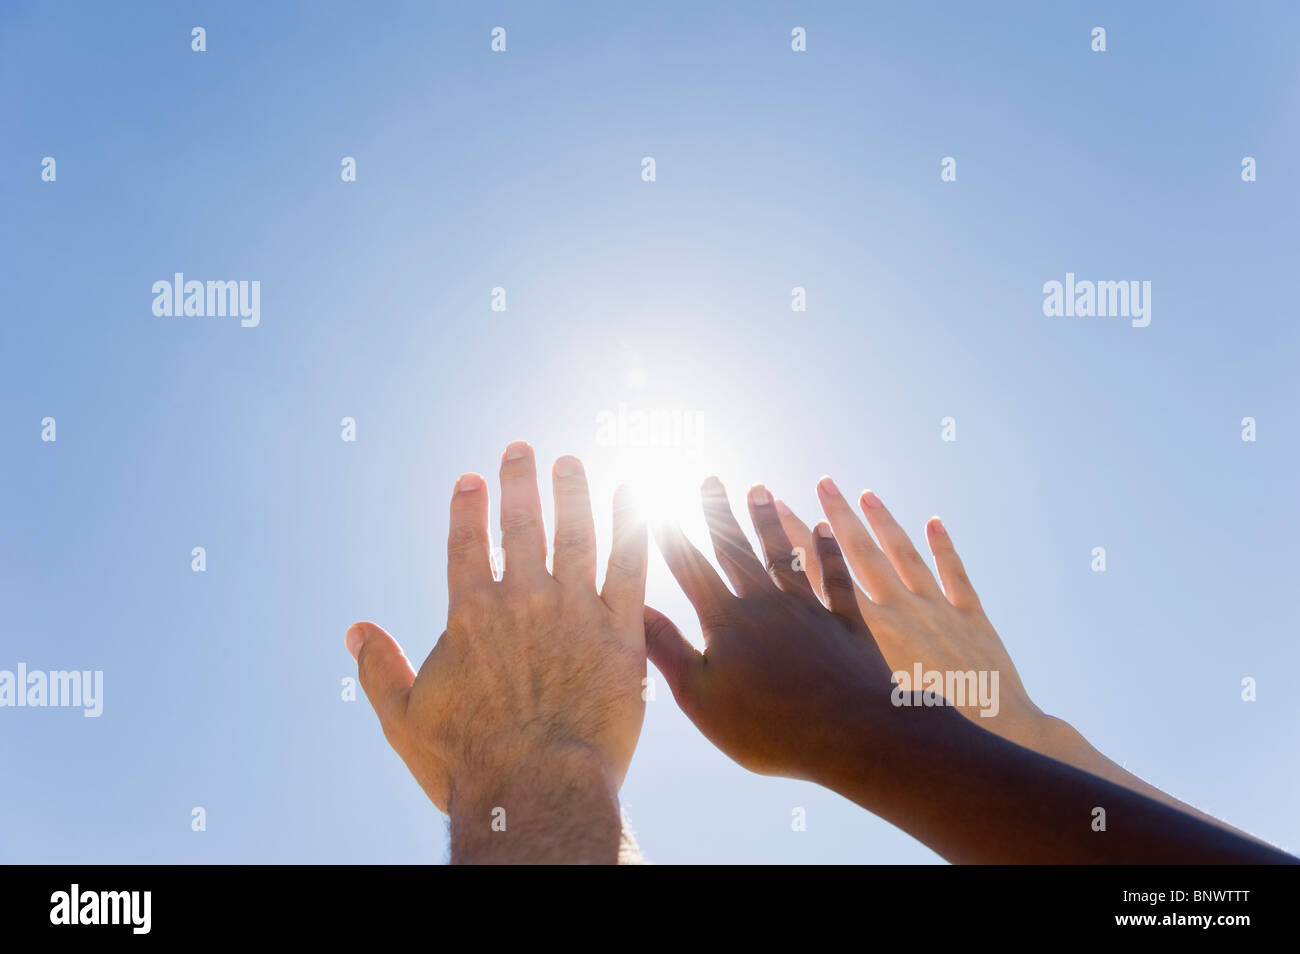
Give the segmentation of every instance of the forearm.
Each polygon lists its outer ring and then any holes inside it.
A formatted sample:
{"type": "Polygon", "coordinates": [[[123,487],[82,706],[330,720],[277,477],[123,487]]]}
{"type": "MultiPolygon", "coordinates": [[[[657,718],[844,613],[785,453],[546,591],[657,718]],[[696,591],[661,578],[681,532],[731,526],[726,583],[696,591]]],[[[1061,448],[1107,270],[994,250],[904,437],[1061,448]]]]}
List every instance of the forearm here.
{"type": "Polygon", "coordinates": [[[453,781],[449,801],[452,864],[615,864],[619,858],[621,824],[616,785],[602,763],[590,753],[568,750],[540,754],[506,771],[482,773],[483,777],[453,781]]]}
{"type": "Polygon", "coordinates": [[[1189,804],[1156,787],[1113,761],[1096,748],[1073,726],[1059,718],[1044,716],[1044,728],[1041,734],[1042,744],[1026,746],[1043,754],[1110,781],[1241,836],[1266,844],[1260,840],[1189,804]]]}
{"type": "Polygon", "coordinates": [[[949,860],[958,863],[1109,863],[1113,864],[1244,863],[1289,863],[1296,859],[1111,782],[998,737],[945,708],[897,708],[871,728],[860,731],[848,757],[817,780],[906,831],[949,860]],[[1104,809],[1105,830],[1096,829],[1097,808],[1104,809]]]}

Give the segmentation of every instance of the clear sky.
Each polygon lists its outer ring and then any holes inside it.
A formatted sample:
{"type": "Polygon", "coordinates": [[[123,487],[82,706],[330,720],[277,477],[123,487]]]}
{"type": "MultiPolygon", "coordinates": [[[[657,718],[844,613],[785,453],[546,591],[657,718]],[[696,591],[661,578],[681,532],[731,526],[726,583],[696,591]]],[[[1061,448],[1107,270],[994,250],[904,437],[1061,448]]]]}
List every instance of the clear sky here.
{"type": "MultiPolygon", "coordinates": [[[[0,11],[0,443],[0,668],[103,670],[104,712],[0,708],[0,862],[414,862],[446,860],[446,826],[384,741],[368,703],[340,698],[354,667],[341,640],[357,618],[384,624],[418,664],[444,626],[446,502],[461,471],[494,474],[504,444],[525,437],[546,463],[567,452],[586,459],[604,536],[614,481],[638,471],[680,502],[714,469],[736,494],[761,479],[810,520],[818,476],[876,490],[913,532],[942,514],[1034,700],[1154,784],[1257,835],[1300,851],[1296,612],[1298,416],[1296,301],[1299,11],[1292,4],[446,4],[276,3],[115,4],[6,2],[0,11]],[[152,285],[179,272],[194,280],[260,281],[260,320],[155,317],[152,285]],[[1151,281],[1151,323],[1043,315],[1043,284],[1080,279],[1151,281]],[[596,423],[621,407],[702,418],[699,440],[652,453],[607,444],[596,423]],[[957,181],[940,181],[942,158],[956,159],[957,181]],[[1258,181],[1241,180],[1244,156],[1256,158],[1258,181]],[[1107,51],[1092,51],[1092,27],[1106,28],[1107,51]],[[192,808],[206,809],[207,831],[191,831],[192,808]],[[806,28],[807,52],[791,50],[793,28],[806,28]],[[1242,418],[1257,420],[1257,441],[1242,441],[1242,418]],[[490,50],[495,26],[506,28],[506,52],[490,50]],[[190,49],[194,26],[206,29],[206,52],[190,49]]],[[[695,732],[660,683],[622,797],[647,856],[660,862],[936,862],[930,850],[827,791],[743,772],[695,732]],[[807,832],[791,831],[793,808],[807,809],[807,832]]],[[[647,598],[698,638],[696,622],[656,554],[647,598]]]]}

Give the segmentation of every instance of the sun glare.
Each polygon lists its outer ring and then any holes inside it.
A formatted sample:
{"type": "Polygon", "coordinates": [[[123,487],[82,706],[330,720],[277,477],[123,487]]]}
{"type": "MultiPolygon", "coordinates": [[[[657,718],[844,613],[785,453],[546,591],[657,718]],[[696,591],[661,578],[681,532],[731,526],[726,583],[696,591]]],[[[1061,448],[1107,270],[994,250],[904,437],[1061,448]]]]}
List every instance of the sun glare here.
{"type": "Polygon", "coordinates": [[[613,466],[614,484],[627,484],[631,490],[639,514],[652,524],[667,522],[691,523],[700,512],[700,484],[713,470],[698,452],[689,452],[681,448],[647,447],[621,450],[613,466]]]}

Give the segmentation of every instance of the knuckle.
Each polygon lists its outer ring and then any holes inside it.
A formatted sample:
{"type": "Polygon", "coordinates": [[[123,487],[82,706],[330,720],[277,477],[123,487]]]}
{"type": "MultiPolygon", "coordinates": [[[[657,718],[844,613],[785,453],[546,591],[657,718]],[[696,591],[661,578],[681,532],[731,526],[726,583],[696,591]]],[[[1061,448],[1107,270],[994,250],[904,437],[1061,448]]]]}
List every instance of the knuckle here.
{"type": "Polygon", "coordinates": [[[852,579],[843,563],[835,562],[825,567],[823,571],[823,582],[829,588],[850,588],[854,585],[852,579]]]}
{"type": "Polygon", "coordinates": [[[608,565],[608,573],[623,577],[627,577],[639,575],[646,563],[640,552],[634,553],[617,551],[611,554],[608,565]]]}
{"type": "Polygon", "coordinates": [[[503,534],[517,535],[531,531],[537,528],[538,522],[536,515],[528,508],[514,508],[502,511],[501,520],[501,526],[503,534]]]}
{"type": "Polygon", "coordinates": [[[916,549],[908,549],[904,554],[904,561],[914,568],[925,568],[928,566],[925,561],[916,549]]]}
{"type": "Polygon", "coordinates": [[[545,618],[555,613],[558,608],[558,594],[553,586],[534,586],[527,587],[522,596],[522,600],[515,604],[525,611],[530,619],[545,618]]]}
{"type": "Polygon", "coordinates": [[[710,607],[697,612],[702,631],[706,632],[723,629],[731,625],[732,619],[732,614],[722,607],[710,607]]]}
{"type": "Polygon", "coordinates": [[[553,483],[554,492],[558,495],[564,497],[583,497],[587,495],[587,488],[584,476],[581,472],[556,478],[553,483]]]}
{"type": "Polygon", "coordinates": [[[451,526],[448,537],[448,551],[455,554],[462,554],[473,549],[482,542],[482,534],[480,529],[472,525],[463,524],[451,526]]]}
{"type": "Polygon", "coordinates": [[[595,543],[594,530],[589,526],[582,525],[559,528],[555,531],[554,548],[557,554],[571,554],[594,550],[595,543]]]}
{"type": "Polygon", "coordinates": [[[447,635],[457,632],[473,631],[478,628],[489,612],[486,604],[488,600],[487,588],[480,586],[463,591],[449,609],[447,635]]]}

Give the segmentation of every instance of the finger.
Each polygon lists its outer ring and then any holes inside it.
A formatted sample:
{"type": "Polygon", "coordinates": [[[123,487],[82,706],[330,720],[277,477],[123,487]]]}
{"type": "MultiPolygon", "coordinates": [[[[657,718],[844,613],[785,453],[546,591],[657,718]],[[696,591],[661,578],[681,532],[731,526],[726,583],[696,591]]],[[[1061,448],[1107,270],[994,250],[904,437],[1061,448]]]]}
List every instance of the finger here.
{"type": "Polygon", "coordinates": [[[936,516],[929,521],[926,527],[929,544],[935,559],[944,592],[950,602],[959,609],[977,609],[980,605],[977,594],[956,551],[953,543],[940,518],[936,516]]]}
{"type": "Polygon", "coordinates": [[[887,558],[840,492],[833,480],[829,476],[821,478],[817,486],[819,500],[852,570],[863,583],[873,600],[885,603],[904,593],[905,587],[887,558]]]}
{"type": "Polygon", "coordinates": [[[505,569],[501,579],[512,577],[524,577],[545,571],[546,545],[533,449],[525,441],[515,441],[507,446],[500,468],[502,545],[505,555],[505,569]]]}
{"type": "Polygon", "coordinates": [[[656,542],[669,569],[699,616],[707,643],[710,627],[706,623],[717,619],[720,612],[734,597],[710,563],[688,539],[677,525],[656,527],[656,542]]]}
{"type": "Polygon", "coordinates": [[[791,542],[784,529],[772,495],[763,485],[757,484],[750,488],[747,499],[750,516],[764,552],[768,572],[782,591],[813,601],[817,600],[801,562],[797,563],[791,542]]]}
{"type": "MultiPolygon", "coordinates": [[[[776,499],[776,506],[781,519],[782,525],[792,542],[792,546],[801,553],[806,574],[819,598],[826,604],[826,598],[821,589],[821,568],[813,532],[807,525],[803,523],[783,501],[776,499]]],[[[869,624],[876,614],[879,607],[860,586],[855,585],[855,592],[859,609],[869,624]]]]}
{"type": "Polygon", "coordinates": [[[783,529],[791,543],[792,549],[801,561],[804,571],[819,599],[825,602],[824,594],[820,591],[821,581],[820,565],[812,530],[798,518],[784,502],[777,497],[775,504],[783,529]]]}
{"type": "Polygon", "coordinates": [[[898,576],[910,591],[918,595],[927,596],[939,596],[940,591],[932,573],[906,533],[898,524],[873,491],[867,490],[861,495],[860,506],[880,543],[881,547],[898,576]]]}
{"type": "Polygon", "coordinates": [[[555,506],[555,524],[552,572],[557,581],[595,591],[596,540],[587,480],[582,464],[576,457],[566,456],[558,459],[553,467],[553,490],[555,506]]]}
{"type": "Polygon", "coordinates": [[[709,477],[701,487],[704,514],[718,561],[739,596],[768,589],[773,585],[762,562],[758,559],[733,514],[724,488],[718,477],[709,477]]]}
{"type": "Polygon", "coordinates": [[[601,596],[606,605],[619,616],[629,618],[641,615],[644,601],[648,559],[648,538],[646,521],[635,505],[628,487],[621,484],[615,491],[613,509],[613,540],[601,596]]]}
{"type": "Polygon", "coordinates": [[[684,697],[688,695],[693,678],[703,665],[704,657],[682,634],[677,626],[663,614],[646,605],[643,609],[644,627],[647,656],[664,677],[679,705],[683,704],[684,697]]]}
{"type": "Polygon", "coordinates": [[[349,628],[345,637],[346,646],[358,664],[359,680],[386,734],[390,736],[399,726],[405,714],[410,691],[415,679],[415,673],[396,641],[380,627],[368,622],[358,622],[349,628]]]}
{"type": "Polygon", "coordinates": [[[831,612],[850,622],[865,624],[858,607],[853,580],[829,522],[819,521],[816,528],[816,543],[822,574],[822,584],[831,612]]]}
{"type": "Polygon", "coordinates": [[[472,473],[463,475],[456,484],[450,506],[450,517],[447,547],[449,602],[454,604],[459,594],[476,586],[493,580],[490,557],[490,538],[488,530],[489,501],[486,483],[481,476],[472,473]]]}

